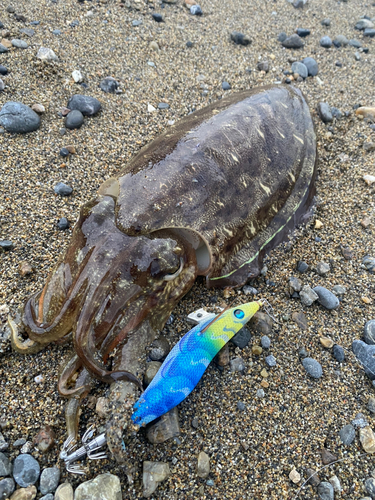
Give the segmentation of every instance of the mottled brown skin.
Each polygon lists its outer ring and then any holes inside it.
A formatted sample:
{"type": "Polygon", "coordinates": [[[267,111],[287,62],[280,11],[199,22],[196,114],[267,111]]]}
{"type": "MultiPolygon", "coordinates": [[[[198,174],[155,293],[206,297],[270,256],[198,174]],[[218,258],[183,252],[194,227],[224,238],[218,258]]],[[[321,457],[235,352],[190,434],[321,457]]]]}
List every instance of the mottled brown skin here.
{"type": "Polygon", "coordinates": [[[198,275],[206,275],[208,285],[242,285],[250,277],[258,274],[264,253],[284,238],[311,206],[314,191],[316,148],[314,128],[307,105],[300,91],[290,86],[275,85],[234,94],[190,115],[168,129],[140,152],[116,177],[105,182],[99,190],[97,198],[84,205],[74,230],[71,244],[42,291],[29,299],[25,306],[23,324],[29,337],[27,345],[13,334],[13,347],[20,352],[34,352],[51,342],[62,338],[72,332],[76,356],[64,372],[60,385],[61,392],[67,396],[84,394],[89,387],[85,376],[86,386],[69,388],[74,371],[83,367],[93,376],[108,382],[124,378],[140,385],[138,376],[142,370],[138,362],[128,369],[134,356],[138,358],[153,339],[157,330],[162,328],[176,304],[191,287],[198,275]],[[117,346],[116,371],[112,372],[106,368],[108,357],[117,346]]]}

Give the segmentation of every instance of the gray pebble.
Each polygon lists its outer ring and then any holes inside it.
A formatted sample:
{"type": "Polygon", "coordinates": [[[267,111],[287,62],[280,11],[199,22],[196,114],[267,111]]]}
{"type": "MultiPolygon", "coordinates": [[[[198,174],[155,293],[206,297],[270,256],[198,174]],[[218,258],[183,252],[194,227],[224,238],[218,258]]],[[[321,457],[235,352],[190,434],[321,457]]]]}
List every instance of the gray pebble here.
{"type": "Polygon", "coordinates": [[[299,350],[298,355],[300,359],[302,359],[308,357],[308,353],[306,349],[303,347],[299,350]]]}
{"type": "Polygon", "coordinates": [[[339,436],[341,440],[344,445],[350,445],[354,440],[356,435],[355,428],[350,424],[349,424],[345,426],[339,431],[339,436]]]}
{"type": "Polygon", "coordinates": [[[28,454],[21,454],[16,457],[13,464],[13,477],[17,484],[24,488],[25,488],[36,483],[39,477],[40,473],[40,467],[38,463],[35,458],[28,454]]]}
{"type": "Polygon", "coordinates": [[[227,82],[226,81],[222,82],[222,88],[224,91],[229,90],[231,89],[231,85],[227,82]]]}
{"type": "Polygon", "coordinates": [[[375,258],[368,255],[367,255],[363,258],[362,262],[363,266],[370,272],[375,273],[375,258]]]}
{"type": "Polygon", "coordinates": [[[359,52],[355,52],[354,57],[356,61],[360,61],[361,59],[361,54],[360,56],[359,52]]]}
{"type": "Polygon", "coordinates": [[[1,432],[0,435],[0,452],[5,451],[9,446],[1,432]]]}
{"type": "Polygon", "coordinates": [[[259,398],[263,398],[265,395],[265,393],[263,389],[258,389],[256,392],[256,396],[259,398]]]}
{"type": "Polygon", "coordinates": [[[259,71],[263,71],[267,73],[269,72],[269,62],[266,60],[258,62],[257,67],[257,68],[259,71]]]}
{"type": "Polygon", "coordinates": [[[367,28],[373,28],[374,26],[373,22],[370,21],[370,20],[363,18],[364,19],[360,19],[357,23],[356,22],[355,29],[362,31],[360,30],[364,30],[367,28]]]}
{"type": "Polygon", "coordinates": [[[135,27],[139,26],[143,24],[143,21],[141,20],[133,20],[132,22],[132,26],[135,27]]]}
{"type": "Polygon", "coordinates": [[[231,40],[236,44],[238,44],[246,46],[250,44],[252,42],[249,36],[237,31],[233,31],[231,34],[231,40]]]}
{"type": "Polygon", "coordinates": [[[368,478],[365,482],[365,486],[366,490],[372,498],[375,498],[375,479],[373,478],[368,478]]]}
{"type": "Polygon", "coordinates": [[[112,77],[106,77],[100,82],[99,86],[101,90],[107,93],[113,93],[117,90],[119,85],[117,81],[112,77]]]}
{"type": "Polygon", "coordinates": [[[258,292],[259,291],[255,288],[248,285],[245,285],[242,289],[244,294],[249,295],[256,295],[258,292]]]}
{"type": "Polygon", "coordinates": [[[304,46],[304,43],[301,37],[300,37],[296,34],[294,34],[289,37],[286,38],[282,43],[282,45],[286,48],[296,49],[300,48],[304,46]]]}
{"type": "Polygon", "coordinates": [[[0,477],[3,477],[10,476],[12,471],[12,467],[11,463],[8,458],[4,453],[0,452],[0,477]]]}
{"type": "Polygon", "coordinates": [[[192,5],[190,8],[190,13],[193,15],[197,15],[199,16],[203,14],[202,10],[200,6],[201,5],[195,4],[197,5],[192,5]]]}
{"type": "Polygon", "coordinates": [[[9,49],[2,44],[0,42],[0,53],[4,53],[8,52],[9,49]]]}
{"type": "Polygon", "coordinates": [[[343,35],[339,35],[333,40],[333,44],[338,48],[342,46],[347,46],[349,42],[347,38],[343,35]]]}
{"type": "Polygon", "coordinates": [[[158,108],[161,109],[167,109],[169,108],[169,104],[162,102],[158,104],[158,108]]]}
{"type": "Polygon", "coordinates": [[[308,70],[304,63],[298,62],[294,62],[292,65],[291,70],[292,68],[293,73],[298,73],[301,77],[305,79],[308,75],[308,70]]]}
{"type": "Polygon", "coordinates": [[[309,77],[310,76],[316,76],[318,73],[318,65],[316,61],[311,57],[305,57],[302,62],[307,68],[309,77]]]}
{"type": "Polygon", "coordinates": [[[364,36],[371,37],[371,38],[375,36],[375,29],[371,28],[366,28],[363,33],[364,36]]]}
{"type": "Polygon", "coordinates": [[[321,500],[334,500],[334,490],[332,485],[328,482],[323,481],[319,484],[317,489],[318,495],[321,500]]]}
{"type": "Polygon", "coordinates": [[[15,487],[15,483],[13,479],[11,478],[6,478],[2,480],[0,480],[0,500],[4,500],[10,497],[14,491],[15,487]]]}
{"type": "Polygon", "coordinates": [[[14,243],[8,240],[1,240],[0,243],[0,252],[4,251],[11,251],[14,247],[14,243]]]}
{"type": "Polygon", "coordinates": [[[282,32],[278,34],[277,39],[279,42],[283,42],[287,37],[287,34],[284,32],[282,32]]]}
{"type": "Polygon", "coordinates": [[[261,337],[261,346],[266,349],[269,349],[271,345],[271,341],[269,337],[266,335],[265,335],[261,337]]]}
{"type": "Polygon", "coordinates": [[[337,119],[341,119],[343,117],[343,113],[337,108],[335,107],[331,107],[331,112],[333,117],[337,119]]]}
{"type": "Polygon", "coordinates": [[[297,264],[297,271],[301,273],[301,274],[306,273],[309,268],[308,264],[307,263],[303,261],[299,261],[297,264]]]}
{"type": "Polygon", "coordinates": [[[369,424],[366,418],[362,413],[358,413],[351,423],[356,428],[364,428],[368,426],[369,424]]]}
{"type": "Polygon", "coordinates": [[[48,493],[53,493],[57,488],[59,483],[60,477],[60,469],[56,467],[51,467],[43,470],[40,479],[40,484],[39,488],[41,493],[44,495],[48,493]]]}
{"type": "Polygon", "coordinates": [[[302,283],[299,279],[294,277],[290,277],[288,281],[289,285],[289,291],[290,295],[292,295],[297,292],[298,293],[301,291],[302,287],[302,283]]]}
{"type": "Polygon", "coordinates": [[[342,363],[345,359],[345,353],[344,349],[340,346],[336,344],[333,347],[333,352],[332,350],[333,355],[338,362],[342,363]]]}
{"type": "Polygon", "coordinates": [[[65,230],[69,228],[69,221],[64,217],[62,218],[60,218],[57,224],[58,229],[61,230],[65,230]]]}
{"type": "Polygon", "coordinates": [[[302,28],[298,28],[297,30],[297,34],[302,38],[306,37],[306,36],[310,35],[311,31],[308,29],[302,28]]]}
{"type": "Polygon", "coordinates": [[[46,494],[48,495],[45,495],[38,500],[54,500],[55,496],[54,498],[54,494],[50,493],[46,494]]]}
{"type": "Polygon", "coordinates": [[[209,486],[213,487],[214,485],[214,481],[211,479],[210,479],[206,481],[206,485],[209,486]]]}
{"type": "Polygon", "coordinates": [[[322,375],[323,374],[321,364],[316,360],[312,358],[307,357],[302,360],[302,364],[309,375],[314,378],[319,379],[322,375]]]}
{"type": "Polygon", "coordinates": [[[371,413],[375,413],[375,399],[374,397],[370,397],[368,403],[368,409],[371,413]]]}
{"type": "Polygon", "coordinates": [[[304,285],[306,286],[303,286],[299,294],[302,304],[308,307],[312,305],[319,298],[316,292],[311,289],[308,285],[304,285]]]}
{"type": "Polygon", "coordinates": [[[325,36],[320,39],[320,45],[325,48],[330,48],[332,45],[332,41],[330,37],[329,36],[325,36]]]}
{"type": "Polygon", "coordinates": [[[245,326],[239,330],[233,337],[231,340],[232,343],[241,349],[248,345],[251,339],[251,334],[249,329],[245,326]]]}
{"type": "Polygon", "coordinates": [[[197,417],[194,417],[192,420],[191,424],[193,428],[197,429],[199,426],[199,421],[197,417]]]}
{"type": "Polygon", "coordinates": [[[77,129],[81,127],[84,121],[84,117],[82,113],[78,110],[71,110],[66,117],[65,122],[65,127],[70,130],[77,129]]]}
{"type": "Polygon", "coordinates": [[[360,48],[362,47],[362,43],[359,41],[355,39],[351,39],[350,41],[349,39],[349,45],[354,47],[355,48],[360,48]]]}
{"type": "Polygon", "coordinates": [[[328,26],[326,27],[330,26],[331,22],[329,18],[326,18],[321,21],[321,25],[326,26],[328,26]]]}
{"type": "Polygon", "coordinates": [[[26,439],[24,438],[20,438],[18,439],[13,443],[13,447],[17,447],[16,448],[23,446],[26,442],[26,439]]]}
{"type": "Polygon", "coordinates": [[[85,116],[93,116],[101,110],[101,103],[97,99],[90,96],[76,94],[69,100],[67,104],[67,108],[71,110],[78,110],[85,116]]]}
{"type": "Polygon", "coordinates": [[[319,296],[318,301],[321,305],[327,309],[331,310],[332,309],[336,309],[340,304],[339,300],[336,295],[335,295],[331,292],[325,288],[321,286],[313,287],[313,291],[319,296]]]}
{"type": "Polygon", "coordinates": [[[26,49],[28,48],[28,44],[24,40],[18,39],[12,39],[12,41],[11,42],[14,47],[22,49],[26,49]]]}
{"type": "Polygon", "coordinates": [[[151,360],[156,361],[160,361],[164,359],[168,354],[170,350],[170,345],[168,341],[165,337],[161,335],[160,337],[153,341],[149,355],[150,355],[151,360]]]}
{"type": "Polygon", "coordinates": [[[58,29],[56,29],[52,31],[52,34],[57,36],[60,35],[61,35],[61,31],[58,29]]]}
{"type": "Polygon", "coordinates": [[[55,185],[54,190],[55,193],[61,196],[69,196],[72,192],[73,191],[72,187],[69,186],[64,183],[60,182],[55,185]]]}
{"type": "Polygon", "coordinates": [[[231,360],[230,361],[230,370],[233,372],[243,372],[245,369],[245,365],[243,360],[241,357],[237,357],[231,360]]]}
{"type": "Polygon", "coordinates": [[[364,328],[364,340],[367,344],[371,345],[375,345],[375,320],[373,319],[368,321],[367,321],[364,328]]]}
{"type": "Polygon", "coordinates": [[[28,133],[36,130],[40,127],[41,121],[39,116],[29,107],[19,102],[8,101],[10,102],[5,103],[0,112],[0,126],[4,127],[8,132],[19,133],[28,133]]]}
{"type": "Polygon", "coordinates": [[[244,411],[246,409],[246,405],[242,402],[238,401],[240,402],[237,402],[237,407],[240,411],[244,411]]]}
{"type": "Polygon", "coordinates": [[[316,267],[317,272],[320,276],[324,276],[328,274],[330,271],[330,265],[327,263],[323,262],[319,262],[316,267]]]}
{"type": "Polygon", "coordinates": [[[364,342],[360,340],[354,340],[352,344],[352,348],[353,352],[362,365],[366,374],[371,380],[375,380],[375,345],[369,345],[364,342]]]}
{"type": "Polygon", "coordinates": [[[272,355],[270,355],[265,358],[265,361],[268,367],[275,367],[277,364],[277,362],[274,356],[272,355]]]}
{"type": "Polygon", "coordinates": [[[319,102],[318,105],[318,112],[320,117],[324,123],[332,122],[333,120],[333,118],[330,107],[327,103],[323,102],[319,102]]]}
{"type": "Polygon", "coordinates": [[[35,32],[33,29],[29,28],[22,28],[21,27],[20,32],[25,34],[30,37],[34,36],[35,32]]]}

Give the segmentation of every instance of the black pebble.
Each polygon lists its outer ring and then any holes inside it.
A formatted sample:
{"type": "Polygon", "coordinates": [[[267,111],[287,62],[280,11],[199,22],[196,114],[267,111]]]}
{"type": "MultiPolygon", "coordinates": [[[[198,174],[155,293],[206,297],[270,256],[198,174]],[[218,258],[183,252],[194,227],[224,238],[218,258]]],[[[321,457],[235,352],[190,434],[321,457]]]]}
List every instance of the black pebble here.
{"type": "Polygon", "coordinates": [[[222,82],[222,88],[224,91],[229,90],[231,89],[231,85],[227,82],[226,81],[222,82]]]}
{"type": "Polygon", "coordinates": [[[8,72],[7,68],[1,65],[0,66],[0,74],[2,75],[6,75],[8,72]]]}
{"type": "Polygon", "coordinates": [[[309,33],[311,33],[309,29],[299,28],[297,30],[297,34],[301,37],[305,37],[309,35],[311,34],[309,33]]]}
{"type": "Polygon", "coordinates": [[[193,42],[189,41],[187,41],[186,44],[187,47],[189,48],[193,47],[193,42]]]}
{"type": "Polygon", "coordinates": [[[14,244],[11,241],[7,240],[4,240],[0,241],[0,250],[7,251],[9,251],[13,249],[14,248],[14,244]]]}
{"type": "Polygon", "coordinates": [[[342,67],[342,63],[340,61],[336,61],[335,65],[338,67],[342,67]]]}
{"type": "Polygon", "coordinates": [[[297,271],[301,273],[305,273],[308,269],[309,267],[307,263],[303,261],[299,261],[297,265],[297,271]]]}
{"type": "Polygon", "coordinates": [[[67,148],[62,148],[60,151],[60,155],[63,157],[67,157],[69,154],[69,152],[67,148]]]}
{"type": "Polygon", "coordinates": [[[345,360],[345,353],[344,349],[340,346],[336,344],[333,347],[333,355],[337,361],[341,363],[342,362],[345,360]]]}
{"type": "Polygon", "coordinates": [[[161,14],[157,13],[153,13],[152,16],[155,21],[161,23],[159,22],[163,22],[163,18],[161,14]]]}
{"type": "Polygon", "coordinates": [[[64,217],[58,221],[57,226],[59,230],[65,230],[69,228],[69,221],[64,217]]]}

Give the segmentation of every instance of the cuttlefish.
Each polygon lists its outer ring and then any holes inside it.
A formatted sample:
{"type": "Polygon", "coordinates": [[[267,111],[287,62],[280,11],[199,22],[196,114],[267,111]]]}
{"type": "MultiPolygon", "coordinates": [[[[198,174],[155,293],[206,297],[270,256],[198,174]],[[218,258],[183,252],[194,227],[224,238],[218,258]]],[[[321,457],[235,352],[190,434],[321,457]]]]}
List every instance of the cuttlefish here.
{"type": "Polygon", "coordinates": [[[72,334],[75,354],[62,373],[59,383],[59,392],[68,397],[80,397],[90,390],[92,377],[108,382],[125,379],[141,387],[143,364],[137,361],[169,317],[176,304],[191,288],[197,276],[205,276],[207,286],[240,286],[259,274],[264,254],[284,239],[311,207],[315,191],[316,161],[316,140],[313,123],[308,106],[300,90],[291,86],[271,85],[235,93],[189,115],[168,129],[138,153],[119,173],[102,184],[95,199],[83,205],[68,248],[48,278],[43,290],[30,297],[24,307],[22,323],[27,338],[21,338],[13,329],[12,344],[16,351],[24,353],[36,352],[48,344],[72,334]],[[108,367],[109,357],[116,350],[112,367],[108,367]],[[72,386],[73,376],[79,375],[72,386]]]}

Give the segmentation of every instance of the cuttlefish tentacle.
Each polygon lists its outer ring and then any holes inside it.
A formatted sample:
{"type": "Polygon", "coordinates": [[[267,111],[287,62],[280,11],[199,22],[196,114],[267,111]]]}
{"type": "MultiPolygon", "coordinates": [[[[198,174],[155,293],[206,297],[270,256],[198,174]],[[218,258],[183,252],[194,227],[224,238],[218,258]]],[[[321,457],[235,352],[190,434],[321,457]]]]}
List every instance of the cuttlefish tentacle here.
{"type": "Polygon", "coordinates": [[[21,354],[33,354],[38,352],[43,349],[44,349],[44,345],[37,342],[28,338],[24,340],[20,338],[18,328],[15,322],[8,316],[8,323],[11,333],[10,337],[11,341],[12,349],[17,352],[21,354]]]}
{"type": "Polygon", "coordinates": [[[58,390],[61,395],[68,398],[80,396],[83,397],[89,393],[92,387],[92,378],[84,367],[80,374],[77,378],[74,388],[70,389],[68,387],[71,383],[73,378],[78,371],[82,368],[82,360],[75,354],[68,362],[65,367],[59,379],[58,384],[58,390]]]}

